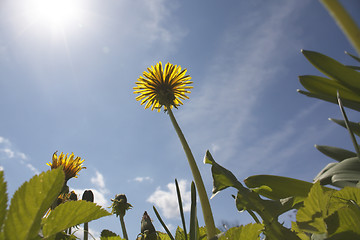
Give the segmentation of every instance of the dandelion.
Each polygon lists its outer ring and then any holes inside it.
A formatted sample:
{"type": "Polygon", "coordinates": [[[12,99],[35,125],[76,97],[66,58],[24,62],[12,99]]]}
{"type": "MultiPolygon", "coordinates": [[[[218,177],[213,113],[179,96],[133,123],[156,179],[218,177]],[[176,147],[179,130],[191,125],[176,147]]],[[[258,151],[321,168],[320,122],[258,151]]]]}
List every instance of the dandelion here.
{"type": "Polygon", "coordinates": [[[168,63],[165,65],[165,69],[163,69],[161,61],[154,66],[151,66],[151,68],[147,68],[148,72],[144,71],[142,76],[138,77],[138,82],[136,82],[137,87],[134,87],[134,94],[141,94],[135,98],[136,100],[141,101],[141,105],[145,104],[145,109],[150,108],[151,106],[151,110],[157,109],[159,113],[161,109],[164,105],[164,110],[166,110],[173,107],[177,108],[178,106],[183,104],[181,100],[189,99],[188,98],[187,94],[191,92],[188,90],[194,88],[188,85],[193,83],[189,80],[192,78],[188,75],[185,75],[188,69],[181,69],[181,66],[179,66],[168,63]]]}
{"type": "Polygon", "coordinates": [[[207,232],[208,239],[216,238],[216,230],[212,213],[209,201],[201,175],[189,146],[178,124],[172,111],[173,107],[177,108],[179,105],[183,104],[181,100],[188,99],[187,95],[192,86],[188,86],[193,82],[190,81],[191,77],[189,75],[185,75],[187,70],[186,69],[182,70],[180,66],[174,65],[167,63],[164,70],[162,67],[162,63],[160,61],[155,67],[147,68],[149,72],[144,71],[142,76],[139,77],[134,88],[134,94],[141,94],[136,97],[136,100],[141,101],[141,105],[145,104],[145,109],[150,108],[152,110],[157,109],[159,113],[162,107],[168,114],[175,129],[185,152],[196,185],[200,200],[207,232]]]}
{"type": "Polygon", "coordinates": [[[65,179],[66,183],[70,178],[74,177],[77,178],[77,176],[80,170],[86,168],[82,166],[84,161],[84,159],[80,160],[82,159],[79,157],[74,158],[74,154],[72,153],[68,158],[68,154],[66,154],[66,155],[62,153],[58,156],[57,151],[53,154],[52,161],[52,162],[46,164],[52,168],[50,169],[55,169],[61,166],[62,166],[65,174],[65,179]]]}

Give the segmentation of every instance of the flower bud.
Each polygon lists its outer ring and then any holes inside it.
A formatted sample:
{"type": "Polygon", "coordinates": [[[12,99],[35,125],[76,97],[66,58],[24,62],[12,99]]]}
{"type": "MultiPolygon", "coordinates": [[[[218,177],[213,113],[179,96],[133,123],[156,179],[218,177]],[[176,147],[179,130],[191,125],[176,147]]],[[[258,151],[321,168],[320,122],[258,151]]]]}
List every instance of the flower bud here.
{"type": "Polygon", "coordinates": [[[85,190],[82,196],[82,200],[85,200],[90,202],[94,202],[94,195],[92,191],[90,190],[85,190]]]}
{"type": "Polygon", "coordinates": [[[115,197],[115,199],[111,199],[112,203],[113,201],[111,208],[112,206],[112,213],[114,213],[118,216],[124,216],[126,212],[126,210],[128,210],[132,208],[132,205],[127,202],[127,198],[126,198],[125,194],[117,194],[115,197]]]}

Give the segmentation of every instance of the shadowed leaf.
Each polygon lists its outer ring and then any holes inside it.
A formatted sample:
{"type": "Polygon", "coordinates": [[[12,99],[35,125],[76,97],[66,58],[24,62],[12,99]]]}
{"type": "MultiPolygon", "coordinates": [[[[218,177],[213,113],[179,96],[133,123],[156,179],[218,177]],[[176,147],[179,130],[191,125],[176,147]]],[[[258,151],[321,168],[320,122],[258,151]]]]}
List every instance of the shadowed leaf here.
{"type": "Polygon", "coordinates": [[[333,159],[340,162],[341,161],[345,159],[355,157],[357,156],[356,153],[340,148],[328,146],[320,145],[315,145],[315,146],[320,152],[333,159]]]}

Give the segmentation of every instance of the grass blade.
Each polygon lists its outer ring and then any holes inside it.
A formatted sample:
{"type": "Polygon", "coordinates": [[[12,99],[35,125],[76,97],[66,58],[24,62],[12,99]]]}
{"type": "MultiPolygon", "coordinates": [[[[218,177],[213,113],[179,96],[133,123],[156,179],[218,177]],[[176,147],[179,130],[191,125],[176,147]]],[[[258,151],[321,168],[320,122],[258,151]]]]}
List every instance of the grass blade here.
{"type": "Polygon", "coordinates": [[[177,193],[179,208],[181,218],[183,226],[184,233],[185,237],[185,240],[187,240],[187,233],[185,221],[184,215],[182,202],[179,186],[176,178],[175,180],[175,184],[177,193]]]}

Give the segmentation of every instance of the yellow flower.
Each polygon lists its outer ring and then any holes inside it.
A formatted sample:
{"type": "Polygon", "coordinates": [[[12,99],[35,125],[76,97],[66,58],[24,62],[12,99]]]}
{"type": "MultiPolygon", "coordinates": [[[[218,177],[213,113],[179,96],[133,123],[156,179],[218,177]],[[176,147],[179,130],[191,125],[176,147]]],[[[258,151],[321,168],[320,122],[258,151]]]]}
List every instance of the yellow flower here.
{"type": "Polygon", "coordinates": [[[71,178],[73,177],[77,178],[78,173],[80,170],[86,168],[82,166],[83,161],[84,163],[84,158],[82,161],[80,157],[77,157],[74,160],[74,154],[72,153],[68,158],[68,154],[64,155],[62,152],[58,157],[57,154],[57,150],[53,155],[52,159],[52,163],[48,163],[46,164],[52,168],[50,169],[55,169],[63,165],[63,169],[65,173],[65,181],[67,181],[71,178]]]}
{"type": "Polygon", "coordinates": [[[134,88],[134,94],[141,94],[135,98],[136,100],[141,101],[141,105],[145,104],[145,109],[151,107],[151,110],[157,109],[159,113],[163,105],[166,111],[168,107],[172,108],[173,107],[177,108],[177,106],[183,104],[181,100],[189,99],[185,94],[190,93],[189,89],[194,88],[188,85],[193,83],[189,80],[192,78],[188,75],[185,75],[187,70],[185,69],[181,70],[181,66],[174,65],[169,63],[167,63],[164,70],[160,61],[155,67],[147,68],[148,72],[144,71],[142,76],[139,77],[134,88]]]}

